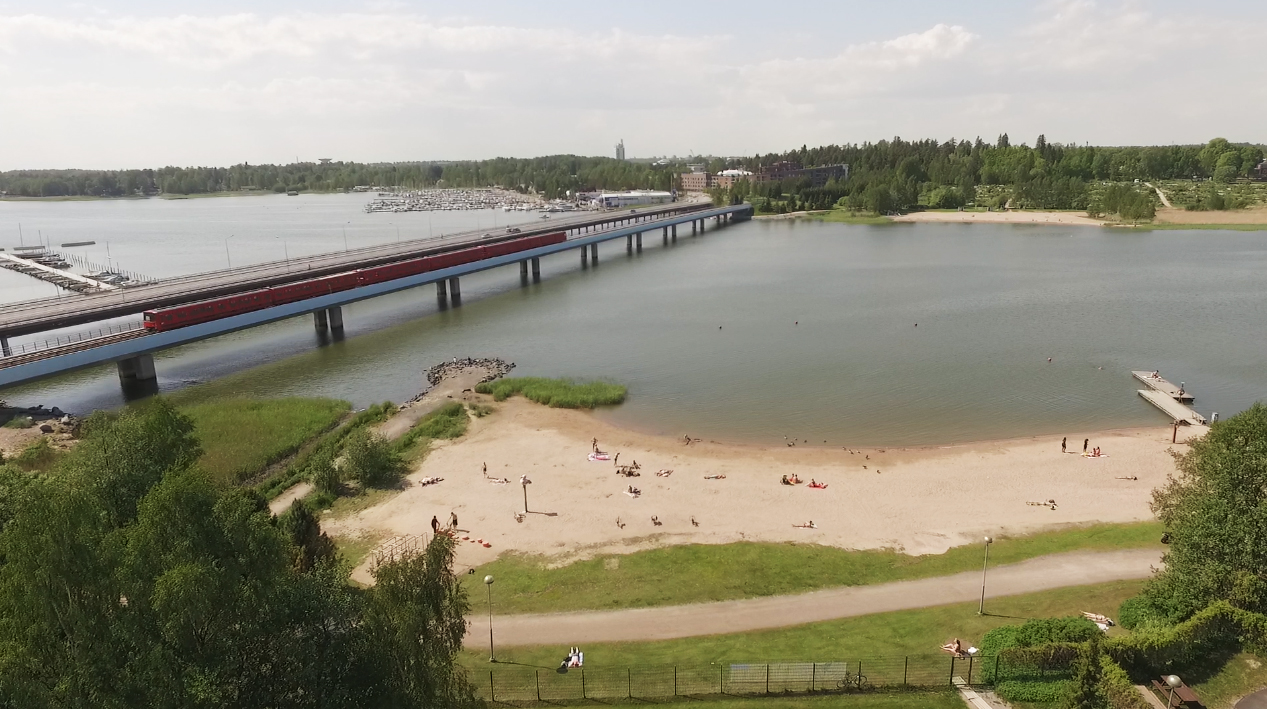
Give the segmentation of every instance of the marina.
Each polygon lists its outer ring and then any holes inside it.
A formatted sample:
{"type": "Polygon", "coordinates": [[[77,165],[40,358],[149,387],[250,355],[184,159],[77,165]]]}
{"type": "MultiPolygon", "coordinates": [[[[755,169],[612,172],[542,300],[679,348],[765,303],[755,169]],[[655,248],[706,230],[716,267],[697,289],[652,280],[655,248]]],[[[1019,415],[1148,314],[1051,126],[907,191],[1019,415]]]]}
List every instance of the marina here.
{"type": "Polygon", "coordinates": [[[1177,386],[1163,378],[1155,371],[1132,371],[1132,376],[1146,385],[1151,389],[1170,397],[1176,401],[1183,402],[1190,402],[1194,400],[1194,396],[1186,391],[1182,382],[1177,386]]]}
{"type": "Polygon", "coordinates": [[[113,290],[155,280],[122,269],[112,268],[94,263],[78,255],[67,255],[40,247],[17,247],[12,254],[0,250],[0,267],[24,274],[55,285],[62,289],[78,293],[90,293],[113,290]],[[74,272],[73,267],[77,267],[85,273],[74,272]]]}
{"type": "Polygon", "coordinates": [[[1207,419],[1197,412],[1154,389],[1138,390],[1139,395],[1147,401],[1155,406],[1177,423],[1187,425],[1207,425],[1207,419]]]}
{"type": "Polygon", "coordinates": [[[542,206],[541,201],[534,197],[507,190],[495,189],[431,189],[382,193],[365,205],[366,213],[436,211],[464,211],[494,209],[506,211],[534,211],[542,206]]]}

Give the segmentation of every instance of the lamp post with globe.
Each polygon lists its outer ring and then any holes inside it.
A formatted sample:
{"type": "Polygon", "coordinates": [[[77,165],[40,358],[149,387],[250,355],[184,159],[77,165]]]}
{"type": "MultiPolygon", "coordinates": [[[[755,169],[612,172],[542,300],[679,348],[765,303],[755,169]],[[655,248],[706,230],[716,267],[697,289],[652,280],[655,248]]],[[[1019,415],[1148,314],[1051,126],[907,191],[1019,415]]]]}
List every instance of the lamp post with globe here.
{"type": "Polygon", "coordinates": [[[486,586],[487,591],[489,614],[489,627],[490,655],[489,662],[496,662],[493,643],[493,621],[491,601],[491,587],[494,582],[494,578],[490,575],[486,575],[483,581],[486,586]]]}

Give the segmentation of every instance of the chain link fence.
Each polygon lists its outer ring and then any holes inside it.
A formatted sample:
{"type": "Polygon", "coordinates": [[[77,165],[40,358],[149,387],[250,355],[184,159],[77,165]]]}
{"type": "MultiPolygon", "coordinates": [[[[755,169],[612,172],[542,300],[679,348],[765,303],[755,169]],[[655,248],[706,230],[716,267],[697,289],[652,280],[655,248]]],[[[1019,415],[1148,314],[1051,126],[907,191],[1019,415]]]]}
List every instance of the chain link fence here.
{"type": "Polygon", "coordinates": [[[628,700],[717,695],[746,695],[864,691],[886,689],[949,687],[956,684],[988,685],[994,682],[998,669],[995,659],[979,657],[959,658],[946,655],[926,655],[825,662],[796,662],[741,664],[716,663],[703,666],[651,666],[604,668],[598,667],[564,669],[494,666],[487,670],[471,670],[469,677],[480,697],[490,702],[517,705],[578,703],[593,700],[628,700]]]}

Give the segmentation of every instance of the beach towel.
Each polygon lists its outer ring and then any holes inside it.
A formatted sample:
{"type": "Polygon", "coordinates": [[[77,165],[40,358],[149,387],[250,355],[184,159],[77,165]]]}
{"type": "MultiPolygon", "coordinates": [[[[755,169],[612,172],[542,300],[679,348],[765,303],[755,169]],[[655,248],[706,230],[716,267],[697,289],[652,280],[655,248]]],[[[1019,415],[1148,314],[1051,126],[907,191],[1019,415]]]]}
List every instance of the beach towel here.
{"type": "Polygon", "coordinates": [[[604,461],[608,461],[612,458],[608,454],[602,453],[590,453],[587,457],[588,460],[592,462],[604,461]]]}

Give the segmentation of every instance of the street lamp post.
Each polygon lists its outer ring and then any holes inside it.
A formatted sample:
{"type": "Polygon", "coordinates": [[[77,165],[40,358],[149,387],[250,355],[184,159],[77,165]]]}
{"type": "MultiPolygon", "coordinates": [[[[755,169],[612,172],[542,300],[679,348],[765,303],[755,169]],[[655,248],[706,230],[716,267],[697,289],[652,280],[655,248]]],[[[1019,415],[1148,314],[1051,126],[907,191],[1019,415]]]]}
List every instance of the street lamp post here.
{"type": "Polygon", "coordinates": [[[493,642],[493,628],[492,624],[493,620],[491,601],[491,589],[494,579],[492,575],[485,575],[484,582],[488,591],[489,625],[490,656],[489,663],[496,663],[493,642]]]}
{"type": "Polygon", "coordinates": [[[226,260],[229,271],[232,268],[228,242],[232,238],[236,235],[232,235],[225,239],[226,260]]]}
{"type": "Polygon", "coordinates": [[[1167,703],[1167,707],[1175,706],[1173,700],[1176,689],[1183,684],[1182,679],[1175,675],[1170,675],[1165,678],[1166,682],[1170,689],[1170,695],[1167,703]]]}
{"type": "Polygon", "coordinates": [[[984,539],[984,558],[983,565],[982,588],[981,596],[978,614],[983,616],[984,612],[984,601],[986,589],[986,573],[988,566],[988,553],[989,547],[993,540],[987,535],[984,539]]]}
{"type": "Polygon", "coordinates": [[[520,482],[523,487],[524,503],[524,510],[525,514],[528,513],[528,506],[526,489],[528,485],[532,482],[526,475],[522,475],[520,482]]]}

